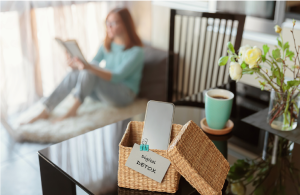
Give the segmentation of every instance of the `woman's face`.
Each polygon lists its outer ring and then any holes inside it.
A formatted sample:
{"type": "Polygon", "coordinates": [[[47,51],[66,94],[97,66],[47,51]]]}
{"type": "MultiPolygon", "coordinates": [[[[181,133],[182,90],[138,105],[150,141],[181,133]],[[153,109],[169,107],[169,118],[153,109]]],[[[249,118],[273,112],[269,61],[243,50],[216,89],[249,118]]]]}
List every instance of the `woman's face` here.
{"type": "Polygon", "coordinates": [[[110,13],[108,17],[106,22],[107,32],[109,38],[113,39],[118,36],[122,36],[124,33],[124,26],[120,17],[119,14],[115,13],[110,13]]]}

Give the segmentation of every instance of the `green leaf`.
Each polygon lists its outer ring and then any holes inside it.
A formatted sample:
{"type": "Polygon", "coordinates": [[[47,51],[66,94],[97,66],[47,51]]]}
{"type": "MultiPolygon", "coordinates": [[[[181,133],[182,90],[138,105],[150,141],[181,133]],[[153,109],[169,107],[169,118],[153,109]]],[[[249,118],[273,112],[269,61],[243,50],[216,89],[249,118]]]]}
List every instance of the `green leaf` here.
{"type": "Polygon", "coordinates": [[[264,55],[266,55],[268,53],[269,49],[268,45],[266,44],[264,45],[263,46],[264,55]]]}
{"type": "Polygon", "coordinates": [[[263,55],[260,57],[262,58],[262,62],[265,62],[266,61],[266,57],[267,56],[263,55]]]}
{"type": "Polygon", "coordinates": [[[244,68],[246,69],[242,70],[242,74],[251,74],[251,75],[255,72],[251,69],[244,68]]]}
{"type": "Polygon", "coordinates": [[[279,39],[278,37],[277,39],[279,48],[280,47],[282,47],[282,43],[279,39]]]}
{"type": "Polygon", "coordinates": [[[286,49],[289,49],[289,42],[286,42],[283,47],[284,52],[286,49]]]}
{"type": "Polygon", "coordinates": [[[281,81],[278,77],[276,80],[276,82],[280,87],[281,85],[281,81]]]}
{"type": "Polygon", "coordinates": [[[223,66],[227,64],[228,58],[228,56],[224,56],[220,58],[218,62],[219,66],[223,66]]]}
{"type": "Polygon", "coordinates": [[[272,51],[272,55],[275,60],[276,60],[276,59],[281,57],[280,50],[281,49],[276,49],[272,51]]]}
{"type": "Polygon", "coordinates": [[[244,74],[251,74],[251,75],[256,72],[259,72],[260,71],[259,68],[250,68],[248,67],[242,70],[243,75],[244,74]]]}
{"type": "Polygon", "coordinates": [[[285,77],[284,76],[284,74],[277,68],[273,70],[272,73],[273,77],[276,78],[276,82],[280,87],[281,85],[281,78],[285,77]]]}
{"type": "Polygon", "coordinates": [[[276,61],[278,62],[282,62],[284,61],[280,58],[277,58],[276,61]]]}
{"type": "Polygon", "coordinates": [[[265,193],[264,187],[261,185],[259,185],[254,191],[254,195],[264,195],[265,193]]]}
{"type": "Polygon", "coordinates": [[[234,56],[230,56],[230,61],[232,62],[236,62],[235,57],[234,56]]]}
{"type": "Polygon", "coordinates": [[[251,165],[250,164],[244,160],[240,159],[238,159],[235,164],[237,164],[239,166],[247,168],[251,165]]]}
{"type": "Polygon", "coordinates": [[[247,65],[244,61],[241,65],[242,69],[244,69],[248,66],[247,65]]]}
{"type": "Polygon", "coordinates": [[[228,41],[227,46],[232,53],[236,53],[235,52],[234,48],[231,42],[229,42],[228,41]]]}
{"type": "Polygon", "coordinates": [[[280,78],[284,76],[282,72],[279,72],[281,71],[277,68],[273,70],[272,73],[275,77],[280,79],[280,78]]]}
{"type": "Polygon", "coordinates": [[[233,167],[232,165],[229,171],[228,176],[231,180],[237,180],[242,178],[248,173],[250,165],[249,163],[243,160],[238,160],[234,163],[233,167]]]}
{"type": "Polygon", "coordinates": [[[288,48],[286,51],[286,57],[289,57],[291,61],[294,59],[292,59],[294,56],[294,52],[289,50],[288,48]]]}
{"type": "Polygon", "coordinates": [[[266,84],[265,80],[264,82],[259,81],[261,88],[262,92],[263,91],[266,84]]]}
{"type": "Polygon", "coordinates": [[[288,80],[287,85],[290,87],[298,86],[300,84],[300,80],[291,80],[293,81],[289,81],[288,80]]]}
{"type": "Polygon", "coordinates": [[[248,183],[249,182],[253,179],[253,175],[249,175],[247,178],[248,183]]]}

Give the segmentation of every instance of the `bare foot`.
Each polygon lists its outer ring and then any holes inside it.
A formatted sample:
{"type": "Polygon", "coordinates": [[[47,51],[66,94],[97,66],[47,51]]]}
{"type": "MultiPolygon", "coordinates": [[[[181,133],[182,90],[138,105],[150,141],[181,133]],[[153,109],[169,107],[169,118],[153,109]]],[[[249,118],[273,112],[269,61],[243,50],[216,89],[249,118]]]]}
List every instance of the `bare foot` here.
{"type": "Polygon", "coordinates": [[[30,120],[31,121],[21,123],[21,125],[34,123],[36,121],[40,119],[47,119],[49,116],[48,112],[47,112],[45,108],[40,114],[30,120]]]}
{"type": "Polygon", "coordinates": [[[73,113],[69,112],[63,116],[58,118],[52,121],[55,122],[53,123],[59,122],[65,119],[76,116],[76,110],[75,112],[71,112],[73,113]]]}
{"type": "Polygon", "coordinates": [[[76,116],[76,114],[77,110],[81,104],[80,99],[79,101],[76,97],[74,103],[70,109],[65,115],[61,117],[56,119],[52,122],[55,122],[53,123],[61,121],[67,118],[76,116]]]}

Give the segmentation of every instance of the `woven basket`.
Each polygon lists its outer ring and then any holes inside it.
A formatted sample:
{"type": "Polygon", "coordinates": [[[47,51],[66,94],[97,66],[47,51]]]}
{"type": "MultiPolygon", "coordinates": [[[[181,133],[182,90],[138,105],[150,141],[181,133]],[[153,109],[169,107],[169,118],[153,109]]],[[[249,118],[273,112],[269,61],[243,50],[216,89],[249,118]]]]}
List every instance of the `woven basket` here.
{"type": "MultiPolygon", "coordinates": [[[[175,166],[171,163],[161,183],[158,182],[126,166],[124,166],[131,152],[134,143],[140,144],[142,136],[143,130],[144,122],[131,121],[128,125],[125,133],[119,145],[119,158],[118,181],[118,186],[126,188],[144,190],[162,192],[175,193],[178,189],[179,182],[180,178],[180,174],[176,171],[175,166]]],[[[173,124],[171,134],[171,142],[180,131],[183,125],[173,124]]],[[[159,150],[150,148],[150,150],[168,159],[166,150],[159,150]]]]}
{"type": "Polygon", "coordinates": [[[221,194],[222,189],[229,170],[230,168],[229,164],[220,151],[216,148],[214,144],[200,128],[192,121],[190,121],[184,125],[180,132],[172,142],[168,149],[168,158],[171,162],[171,164],[175,166],[177,171],[197,190],[200,194],[205,195],[221,194]]]}
{"type": "Polygon", "coordinates": [[[119,187],[118,190],[118,195],[168,195],[164,192],[160,192],[146,191],[138,190],[123,188],[119,187]]]}

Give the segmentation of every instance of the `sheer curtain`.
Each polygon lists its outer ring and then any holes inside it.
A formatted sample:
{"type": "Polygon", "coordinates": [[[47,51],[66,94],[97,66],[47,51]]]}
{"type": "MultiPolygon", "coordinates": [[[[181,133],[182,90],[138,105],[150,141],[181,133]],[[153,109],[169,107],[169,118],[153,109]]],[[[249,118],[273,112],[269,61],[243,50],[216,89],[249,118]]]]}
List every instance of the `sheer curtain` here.
{"type": "Polygon", "coordinates": [[[58,37],[64,40],[69,39],[76,39],[81,49],[87,60],[91,60],[95,55],[105,36],[105,18],[109,11],[116,7],[128,7],[132,14],[137,26],[138,33],[144,41],[150,42],[151,14],[151,2],[123,2],[119,1],[109,2],[77,2],[66,1],[62,2],[56,1],[55,2],[45,1],[19,2],[1,2],[0,22],[1,28],[0,40],[1,58],[1,112],[2,116],[10,115],[26,108],[44,96],[48,96],[62,79],[68,70],[66,63],[66,58],[64,50],[55,42],[54,38],[58,37]]]}

